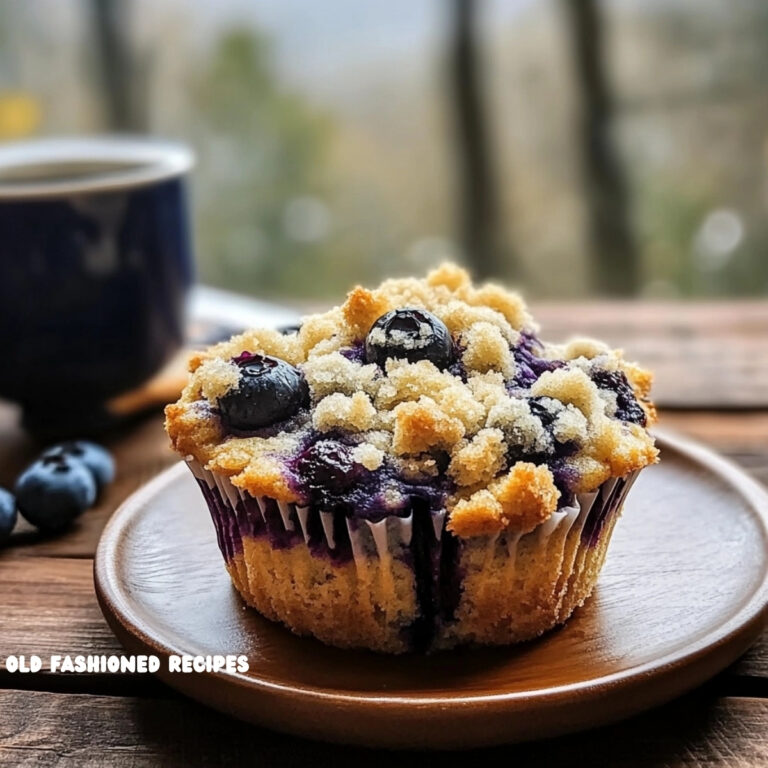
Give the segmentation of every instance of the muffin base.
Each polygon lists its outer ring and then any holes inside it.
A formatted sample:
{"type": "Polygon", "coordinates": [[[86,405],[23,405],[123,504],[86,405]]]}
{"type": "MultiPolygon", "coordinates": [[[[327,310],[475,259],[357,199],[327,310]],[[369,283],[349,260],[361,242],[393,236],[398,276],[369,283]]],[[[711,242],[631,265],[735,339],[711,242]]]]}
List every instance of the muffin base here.
{"type": "Polygon", "coordinates": [[[459,567],[463,570],[461,598],[453,622],[445,626],[442,637],[436,638],[436,646],[446,648],[461,644],[504,645],[533,639],[563,623],[589,598],[595,586],[606,555],[612,533],[631,482],[622,481],[622,487],[614,489],[620,498],[613,497],[614,488],[606,484],[598,493],[581,496],[576,506],[560,510],[548,521],[532,532],[520,537],[506,535],[482,540],[473,540],[463,546],[459,567]],[[603,503],[614,506],[607,515],[594,541],[584,542],[584,531],[591,514],[595,514],[603,503]]]}
{"type": "Polygon", "coordinates": [[[274,550],[267,540],[247,537],[243,540],[244,550],[243,558],[248,574],[247,582],[235,585],[245,601],[267,618],[284,623],[297,634],[314,636],[327,644],[345,648],[362,647],[390,653],[400,653],[409,649],[405,630],[416,618],[418,607],[415,597],[413,572],[402,562],[395,562],[388,568],[373,558],[365,558],[363,565],[355,561],[337,565],[312,555],[307,548],[298,546],[285,550],[274,550]]]}
{"type": "Polygon", "coordinates": [[[265,498],[256,499],[233,487],[225,477],[207,471],[195,462],[189,462],[212,512],[218,540],[233,584],[246,602],[270,620],[281,622],[297,634],[313,636],[330,645],[347,648],[358,647],[389,653],[449,648],[463,644],[503,645],[532,639],[563,623],[589,597],[596,583],[621,506],[637,474],[608,481],[594,493],[578,495],[573,505],[559,510],[529,534],[515,536],[508,533],[457,541],[444,527],[444,513],[433,514],[430,526],[416,528],[414,512],[404,518],[390,517],[375,523],[366,520],[346,519],[265,498]],[[419,560],[414,543],[426,544],[427,555],[419,560]]]}

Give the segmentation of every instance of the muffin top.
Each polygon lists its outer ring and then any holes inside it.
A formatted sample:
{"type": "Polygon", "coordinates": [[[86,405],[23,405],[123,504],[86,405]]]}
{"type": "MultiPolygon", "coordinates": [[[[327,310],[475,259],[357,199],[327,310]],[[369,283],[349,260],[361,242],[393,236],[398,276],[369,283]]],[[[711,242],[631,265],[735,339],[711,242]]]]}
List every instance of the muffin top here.
{"type": "Polygon", "coordinates": [[[190,358],[190,379],[178,402],[166,408],[166,427],[177,452],[223,474],[248,493],[375,520],[391,515],[406,515],[416,505],[448,512],[448,528],[461,537],[531,530],[579,493],[591,492],[609,478],[622,476],[657,461],[657,451],[647,428],[656,418],[649,396],[651,375],[600,342],[583,338],[556,345],[540,341],[537,328],[520,296],[493,284],[473,287],[465,270],[446,263],[422,279],[392,279],[373,291],[357,286],[341,306],[303,319],[298,331],[250,330],[190,358]]]}

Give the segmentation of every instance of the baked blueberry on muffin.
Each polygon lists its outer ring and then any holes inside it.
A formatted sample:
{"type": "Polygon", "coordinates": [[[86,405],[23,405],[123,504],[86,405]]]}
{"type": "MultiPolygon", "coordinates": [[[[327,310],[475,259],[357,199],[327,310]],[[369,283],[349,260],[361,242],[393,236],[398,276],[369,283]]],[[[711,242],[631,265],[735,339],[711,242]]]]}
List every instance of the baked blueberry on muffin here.
{"type": "Polygon", "coordinates": [[[650,375],[598,341],[580,339],[559,346],[542,342],[521,298],[493,284],[474,288],[464,270],[445,264],[423,279],[386,280],[377,290],[353,289],[342,306],[305,318],[297,331],[252,330],[194,356],[190,378],[180,400],[166,409],[168,434],[196,477],[211,512],[228,571],[243,599],[265,616],[332,645],[397,652],[451,647],[460,644],[504,644],[531,639],[564,622],[591,594],[625,496],[639,470],[658,459],[648,427],[656,415],[649,398],[650,375]]]}

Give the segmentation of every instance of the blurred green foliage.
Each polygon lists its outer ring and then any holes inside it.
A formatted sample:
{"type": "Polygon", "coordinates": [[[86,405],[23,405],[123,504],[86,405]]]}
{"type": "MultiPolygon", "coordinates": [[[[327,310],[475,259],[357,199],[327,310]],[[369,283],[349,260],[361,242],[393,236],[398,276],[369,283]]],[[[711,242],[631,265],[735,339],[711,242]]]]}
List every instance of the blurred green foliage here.
{"type": "Polygon", "coordinates": [[[200,158],[199,173],[206,183],[197,187],[197,237],[201,276],[204,280],[220,285],[237,286],[245,292],[262,292],[267,288],[290,293],[307,270],[307,262],[323,260],[324,242],[298,242],[286,228],[287,206],[299,196],[321,200],[329,194],[321,182],[331,124],[330,117],[310,108],[300,97],[280,89],[271,67],[270,45],[264,36],[246,28],[228,32],[217,40],[210,58],[196,78],[192,91],[194,126],[190,127],[200,158]]]}
{"type": "Polygon", "coordinates": [[[196,190],[196,236],[201,278],[206,282],[253,294],[298,297],[336,296],[355,280],[377,281],[393,269],[403,256],[389,223],[390,212],[374,184],[368,186],[335,166],[349,167],[336,149],[344,136],[344,128],[328,113],[286,87],[274,73],[270,40],[253,28],[237,27],[219,36],[208,59],[193,76],[189,112],[195,123],[186,129],[199,157],[196,190]]]}

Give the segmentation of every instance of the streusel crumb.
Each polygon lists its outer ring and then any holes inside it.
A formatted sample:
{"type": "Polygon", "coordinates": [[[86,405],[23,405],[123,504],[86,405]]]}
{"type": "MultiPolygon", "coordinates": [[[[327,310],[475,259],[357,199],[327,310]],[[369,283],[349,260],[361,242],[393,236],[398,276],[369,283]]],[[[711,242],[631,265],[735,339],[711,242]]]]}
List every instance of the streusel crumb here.
{"type": "Polygon", "coordinates": [[[455,448],[447,473],[461,486],[471,486],[489,483],[506,465],[506,456],[507,450],[502,432],[497,429],[482,429],[470,440],[463,444],[459,443],[455,448]]]}
{"type": "Polygon", "coordinates": [[[470,496],[449,502],[450,517],[448,526],[458,537],[467,538],[498,533],[507,528],[523,533],[530,531],[546,519],[555,511],[560,494],[555,486],[552,474],[546,467],[518,461],[507,474],[491,482],[487,489],[478,490],[470,496]]]}
{"type": "Polygon", "coordinates": [[[321,432],[326,432],[336,429],[345,429],[357,432],[362,432],[372,429],[375,425],[377,413],[367,395],[362,392],[358,392],[351,396],[340,393],[335,393],[327,396],[316,405],[313,415],[313,426],[321,432]]]}
{"type": "Polygon", "coordinates": [[[482,373],[492,370],[500,372],[507,379],[513,378],[515,371],[515,363],[507,340],[498,327],[490,323],[481,321],[476,323],[461,335],[460,342],[465,348],[462,358],[465,368],[482,373]]]}
{"type": "Polygon", "coordinates": [[[354,448],[353,455],[354,460],[366,468],[371,471],[375,470],[382,466],[384,459],[384,452],[371,443],[362,443],[354,448]]]}
{"type": "Polygon", "coordinates": [[[436,449],[448,450],[462,439],[466,431],[461,419],[450,416],[431,398],[423,394],[417,402],[400,403],[394,410],[395,422],[393,437],[393,448],[396,454],[414,454],[436,449]]]}

